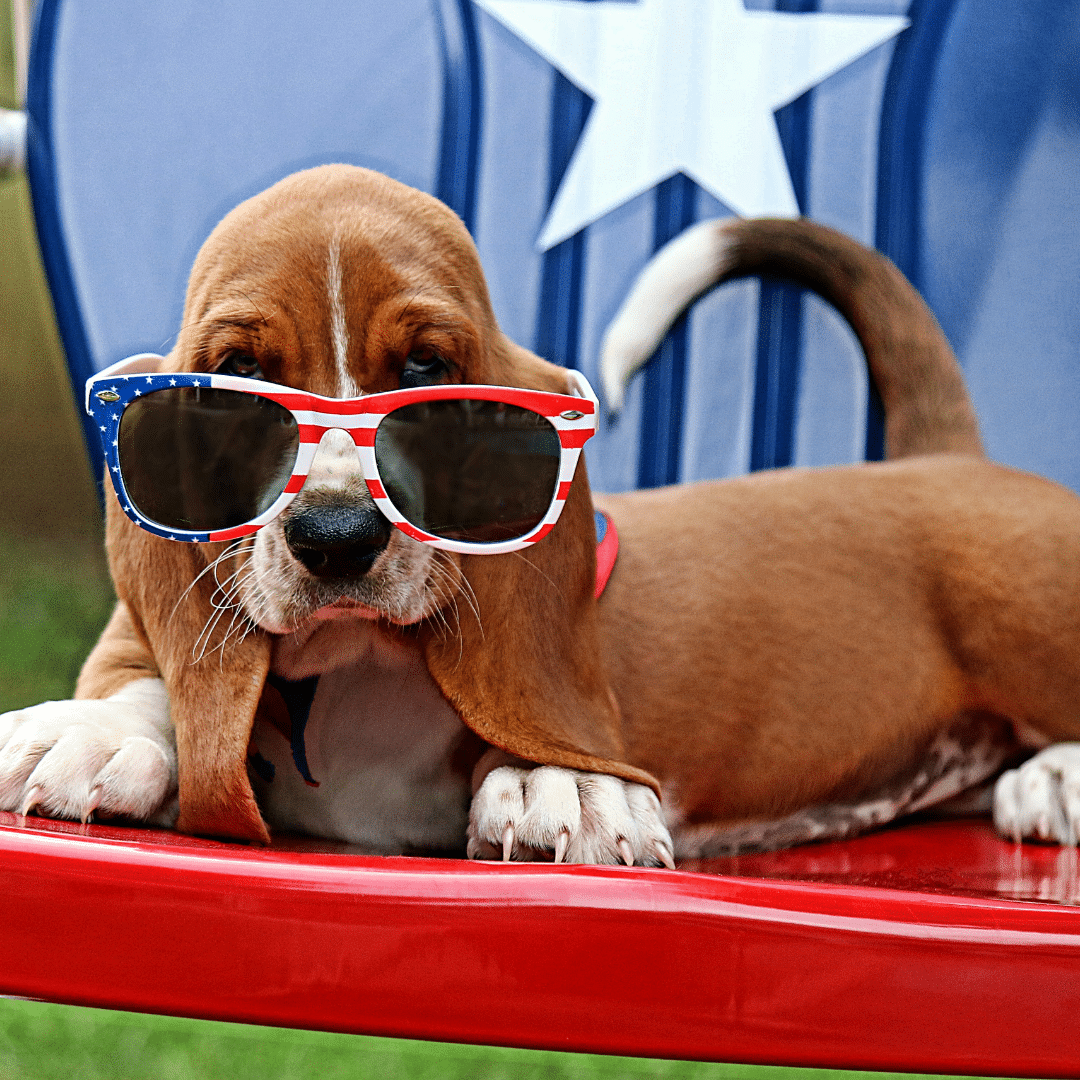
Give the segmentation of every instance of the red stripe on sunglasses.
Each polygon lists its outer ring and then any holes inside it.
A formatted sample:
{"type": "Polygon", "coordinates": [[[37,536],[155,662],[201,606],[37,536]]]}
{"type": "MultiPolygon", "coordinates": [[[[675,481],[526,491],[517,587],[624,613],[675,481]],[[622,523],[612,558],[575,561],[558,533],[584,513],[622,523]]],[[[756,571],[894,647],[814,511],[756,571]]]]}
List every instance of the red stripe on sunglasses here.
{"type": "MultiPolygon", "coordinates": [[[[300,392],[284,392],[256,385],[249,391],[271,399],[293,411],[336,415],[383,414],[416,402],[439,400],[478,400],[507,401],[507,390],[512,391],[512,403],[549,418],[560,415],[551,411],[551,393],[513,387],[468,385],[468,391],[463,394],[461,385],[451,384],[424,387],[413,390],[386,391],[351,399],[336,399],[300,392]],[[388,404],[386,399],[392,395],[395,399],[388,404]]],[[[575,407],[581,407],[588,399],[574,397],[575,407]]]]}

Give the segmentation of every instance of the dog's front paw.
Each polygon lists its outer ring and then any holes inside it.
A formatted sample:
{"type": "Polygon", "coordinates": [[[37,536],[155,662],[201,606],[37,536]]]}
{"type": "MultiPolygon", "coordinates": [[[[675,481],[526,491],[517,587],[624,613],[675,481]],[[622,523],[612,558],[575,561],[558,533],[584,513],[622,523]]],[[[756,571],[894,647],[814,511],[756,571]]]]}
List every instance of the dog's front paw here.
{"type": "Polygon", "coordinates": [[[1064,845],[1075,846],[1080,838],[1080,743],[1059,743],[1042,750],[1018,768],[1004,773],[996,782],[993,800],[993,815],[996,829],[1004,836],[1018,842],[1026,838],[1057,842],[1064,845]]]}
{"type": "Polygon", "coordinates": [[[175,824],[176,812],[177,770],[175,745],[166,690],[160,678],[135,680],[108,699],[53,701],[0,715],[0,809],[25,814],[35,810],[42,815],[86,821],[96,812],[99,816],[123,816],[165,825],[175,824]]]}
{"type": "Polygon", "coordinates": [[[503,765],[490,771],[472,800],[468,832],[468,854],[470,858],[528,861],[552,859],[556,862],[661,866],[674,868],[672,840],[664,822],[659,800],[650,788],[606,775],[548,766],[529,769],[503,765]]]}

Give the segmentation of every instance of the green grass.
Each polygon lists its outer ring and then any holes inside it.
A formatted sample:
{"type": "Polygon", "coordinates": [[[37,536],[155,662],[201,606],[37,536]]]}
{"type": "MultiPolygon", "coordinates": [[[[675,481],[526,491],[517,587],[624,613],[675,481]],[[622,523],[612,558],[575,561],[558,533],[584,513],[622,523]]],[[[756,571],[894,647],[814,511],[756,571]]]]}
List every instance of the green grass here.
{"type": "Polygon", "coordinates": [[[827,1080],[898,1077],[892,1074],[669,1061],[469,1046],[270,1028],[81,1008],[0,998],[0,1080],[250,1080],[347,1080],[605,1080],[640,1080],[827,1080]]]}
{"type": "Polygon", "coordinates": [[[90,544],[16,538],[0,534],[0,713],[42,701],[70,697],[82,663],[107,620],[115,601],[103,554],[90,544]]]}

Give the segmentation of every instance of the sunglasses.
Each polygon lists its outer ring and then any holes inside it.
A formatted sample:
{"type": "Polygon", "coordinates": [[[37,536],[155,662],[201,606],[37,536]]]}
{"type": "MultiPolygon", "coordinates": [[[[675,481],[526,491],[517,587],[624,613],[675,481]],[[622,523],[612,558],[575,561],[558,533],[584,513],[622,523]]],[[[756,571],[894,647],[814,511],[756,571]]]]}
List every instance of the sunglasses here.
{"type": "Polygon", "coordinates": [[[409,537],[451,552],[493,554],[521,549],[542,539],[554,527],[566,500],[583,445],[596,431],[598,402],[586,378],[575,370],[566,371],[580,397],[490,385],[436,385],[343,399],[329,398],[258,380],[208,373],[159,373],[160,355],[141,354],[112,365],[87,381],[86,410],[95,420],[114,488],[126,515],[145,530],[176,541],[200,542],[231,540],[254,532],[281,514],[303,486],[324,433],[341,429],[355,442],[368,490],[386,518],[409,537]]]}

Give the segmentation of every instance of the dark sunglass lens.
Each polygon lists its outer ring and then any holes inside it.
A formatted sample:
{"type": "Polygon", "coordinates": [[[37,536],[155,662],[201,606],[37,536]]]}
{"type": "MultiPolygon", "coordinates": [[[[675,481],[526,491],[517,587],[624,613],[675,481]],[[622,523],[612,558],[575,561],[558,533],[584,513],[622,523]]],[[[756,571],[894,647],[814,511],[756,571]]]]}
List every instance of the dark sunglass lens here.
{"type": "Polygon", "coordinates": [[[118,453],[121,473],[129,498],[142,515],[164,528],[200,532],[219,531],[248,523],[270,507],[286,487],[298,452],[299,434],[293,414],[270,399],[227,389],[180,387],[151,392],[129,404],[120,420],[118,453]]]}
{"type": "Polygon", "coordinates": [[[493,401],[458,399],[429,401],[400,408],[385,416],[376,433],[375,452],[384,489],[396,508],[412,524],[440,538],[475,543],[496,543],[523,537],[539,525],[550,506],[557,487],[561,455],[559,433],[545,417],[524,408],[493,401]]]}

